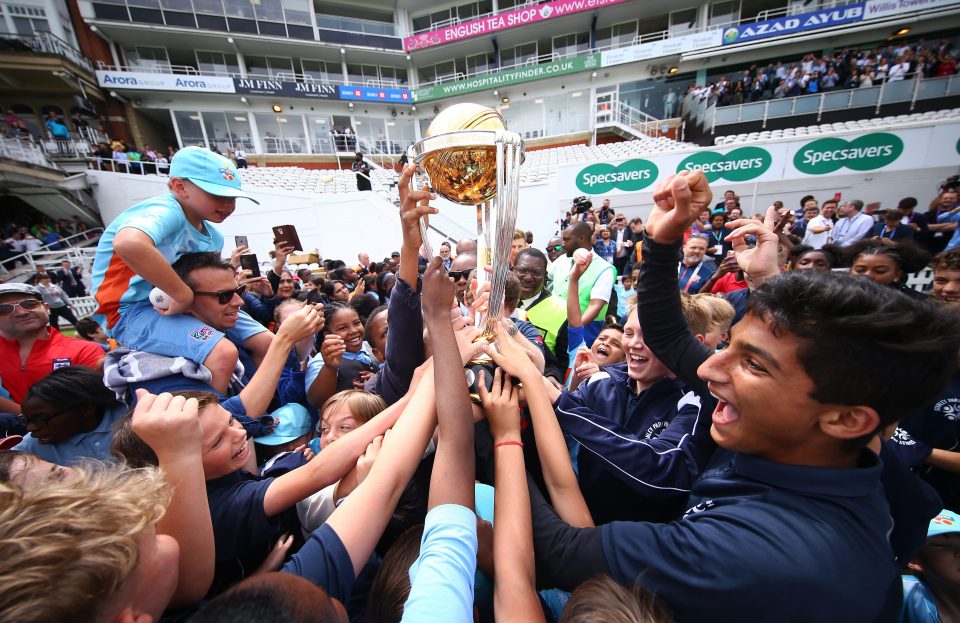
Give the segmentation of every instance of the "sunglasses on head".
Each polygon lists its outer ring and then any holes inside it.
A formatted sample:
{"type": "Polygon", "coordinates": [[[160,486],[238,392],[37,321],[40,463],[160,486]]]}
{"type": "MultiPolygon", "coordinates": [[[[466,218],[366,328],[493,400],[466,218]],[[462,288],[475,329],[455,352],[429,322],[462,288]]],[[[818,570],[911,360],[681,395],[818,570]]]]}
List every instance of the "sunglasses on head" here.
{"type": "Polygon", "coordinates": [[[233,299],[234,295],[242,296],[246,289],[246,285],[241,285],[235,289],[215,291],[203,291],[195,290],[192,292],[196,295],[210,296],[217,297],[218,304],[227,304],[233,299]]]}
{"type": "Polygon", "coordinates": [[[42,301],[35,299],[25,299],[14,303],[0,304],[0,316],[7,316],[14,312],[15,308],[18,307],[25,311],[29,311],[34,310],[43,305],[42,301]]]}
{"type": "Polygon", "coordinates": [[[456,281],[463,279],[468,279],[471,272],[471,270],[466,270],[462,271],[448,271],[448,275],[456,281]]]}

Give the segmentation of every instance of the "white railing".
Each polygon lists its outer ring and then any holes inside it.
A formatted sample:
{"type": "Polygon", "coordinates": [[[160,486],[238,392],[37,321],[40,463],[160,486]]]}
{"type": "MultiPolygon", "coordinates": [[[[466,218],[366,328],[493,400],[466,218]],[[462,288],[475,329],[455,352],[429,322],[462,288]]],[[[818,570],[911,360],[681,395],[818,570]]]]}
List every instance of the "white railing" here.
{"type": "Polygon", "coordinates": [[[92,246],[79,247],[74,245],[80,242],[95,239],[103,232],[103,228],[97,227],[58,240],[54,242],[43,245],[32,251],[27,251],[4,260],[0,265],[0,275],[8,276],[15,272],[17,264],[22,262],[31,270],[35,272],[38,266],[47,267],[54,266],[65,260],[70,260],[72,264],[77,264],[87,267],[95,254],[96,249],[92,246]],[[52,246],[66,244],[66,248],[51,249],[52,246]]]}
{"type": "Polygon", "coordinates": [[[56,165],[49,161],[41,147],[28,138],[0,138],[0,157],[8,158],[19,162],[23,162],[39,166],[57,169],[56,165]]]}
{"type": "Polygon", "coordinates": [[[706,123],[705,130],[716,132],[716,126],[760,120],[765,128],[768,119],[815,113],[819,122],[824,112],[854,108],[873,108],[876,114],[884,104],[909,102],[911,111],[915,108],[917,101],[942,97],[960,96],[960,77],[955,75],[934,78],[916,78],[883,83],[879,86],[864,88],[840,89],[812,95],[806,95],[726,106],[711,106],[707,112],[705,98],[692,98],[693,115],[703,115],[695,118],[706,123]]]}

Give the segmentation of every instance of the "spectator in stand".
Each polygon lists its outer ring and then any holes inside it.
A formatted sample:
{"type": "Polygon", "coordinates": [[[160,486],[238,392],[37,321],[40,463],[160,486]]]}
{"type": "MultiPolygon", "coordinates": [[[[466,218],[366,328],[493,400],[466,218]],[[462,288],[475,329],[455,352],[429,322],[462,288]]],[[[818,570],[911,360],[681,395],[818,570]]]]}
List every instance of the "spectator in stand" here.
{"type": "Polygon", "coordinates": [[[66,153],[66,143],[70,138],[70,132],[66,125],[55,111],[50,110],[47,115],[44,123],[51,137],[55,139],[61,153],[66,153]]]}
{"type": "Polygon", "coordinates": [[[362,153],[356,151],[354,161],[351,162],[351,169],[356,175],[357,191],[368,191],[372,188],[370,179],[371,171],[369,164],[365,161],[362,153]]]}
{"type": "Polygon", "coordinates": [[[88,295],[82,280],[82,270],[78,267],[72,267],[69,260],[65,260],[61,262],[61,268],[54,272],[58,282],[61,286],[66,294],[71,297],[82,297],[88,295]]]}
{"type": "Polygon", "coordinates": [[[78,321],[72,309],[72,304],[69,297],[59,286],[52,283],[51,278],[49,274],[45,274],[37,280],[36,286],[42,293],[43,299],[49,310],[50,322],[51,327],[59,328],[59,319],[62,317],[75,327],[78,321]]]}
{"type": "MultiPolygon", "coordinates": [[[[815,205],[804,207],[804,215],[806,223],[804,229],[804,234],[802,238],[802,244],[807,245],[815,249],[819,249],[829,242],[830,235],[833,228],[833,221],[823,214],[820,214],[820,210],[815,205]]],[[[831,200],[824,202],[823,209],[824,213],[834,208],[836,204],[831,200]]]]}
{"type": "Polygon", "coordinates": [[[875,224],[870,236],[876,238],[883,240],[889,240],[897,242],[914,241],[915,237],[915,232],[913,228],[908,225],[901,223],[904,217],[904,213],[896,208],[885,212],[882,216],[881,221],[875,224]]]}
{"type": "Polygon", "coordinates": [[[602,204],[598,215],[599,221],[601,225],[607,225],[613,220],[614,214],[614,210],[610,206],[610,198],[605,198],[602,204]]]}
{"type": "Polygon", "coordinates": [[[80,339],[64,337],[57,329],[49,326],[49,311],[44,303],[41,291],[35,287],[22,284],[8,283],[0,285],[0,377],[12,400],[18,404],[23,401],[30,386],[46,376],[55,369],[72,365],[81,365],[97,369],[105,353],[98,345],[80,339]]]}
{"type": "Polygon", "coordinates": [[[857,199],[846,201],[839,209],[840,219],[833,230],[832,241],[840,247],[849,246],[867,237],[873,229],[874,221],[869,215],[863,213],[863,202],[857,199]]]}
{"type": "Polygon", "coordinates": [[[27,137],[32,137],[29,127],[26,124],[13,110],[8,108],[6,111],[3,119],[7,127],[13,136],[25,135],[27,137]]]}

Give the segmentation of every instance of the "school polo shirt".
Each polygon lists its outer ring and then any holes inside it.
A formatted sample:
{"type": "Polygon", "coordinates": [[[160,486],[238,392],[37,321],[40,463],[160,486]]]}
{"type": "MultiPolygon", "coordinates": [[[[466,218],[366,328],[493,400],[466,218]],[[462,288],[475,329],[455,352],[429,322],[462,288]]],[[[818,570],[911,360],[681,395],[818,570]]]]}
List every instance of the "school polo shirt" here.
{"type": "Polygon", "coordinates": [[[105,412],[100,424],[92,431],[80,434],[57,444],[41,444],[29,432],[13,450],[30,452],[49,462],[64,466],[70,466],[82,459],[92,459],[108,462],[114,462],[110,452],[110,446],[113,436],[113,425],[128,412],[127,408],[120,406],[105,412]]]}
{"type": "Polygon", "coordinates": [[[14,402],[22,403],[30,387],[56,369],[73,365],[78,365],[94,368],[98,367],[105,354],[101,347],[93,342],[63,336],[59,331],[51,327],[48,338],[36,340],[25,364],[21,364],[18,341],[0,337],[0,379],[14,402]]]}
{"type": "Polygon", "coordinates": [[[637,581],[668,605],[679,623],[699,621],[805,622],[896,622],[902,594],[900,578],[888,536],[893,524],[881,480],[882,463],[872,452],[863,451],[858,469],[816,468],[775,463],[751,456],[730,453],[701,477],[691,493],[690,508],[682,519],[668,524],[617,522],[601,526],[602,546],[614,579],[627,584],[637,581]]]}
{"type": "Polygon", "coordinates": [[[300,530],[295,507],[269,517],[264,510],[264,496],[273,479],[256,477],[241,469],[226,475],[206,482],[208,500],[214,534],[216,567],[211,595],[219,592],[255,571],[271,551],[278,537],[286,532],[297,534],[300,530]]]}
{"type": "Polygon", "coordinates": [[[404,606],[402,622],[436,621],[439,613],[443,613],[443,620],[465,622],[473,620],[474,586],[477,546],[476,516],[473,510],[454,504],[444,504],[435,507],[428,512],[425,521],[419,556],[409,570],[411,585],[409,596],[404,606]]]}
{"type": "Polygon", "coordinates": [[[335,531],[328,524],[323,524],[312,533],[302,548],[282,567],[281,571],[303,577],[313,582],[325,590],[329,596],[346,604],[356,579],[351,558],[342,541],[335,531]]]}

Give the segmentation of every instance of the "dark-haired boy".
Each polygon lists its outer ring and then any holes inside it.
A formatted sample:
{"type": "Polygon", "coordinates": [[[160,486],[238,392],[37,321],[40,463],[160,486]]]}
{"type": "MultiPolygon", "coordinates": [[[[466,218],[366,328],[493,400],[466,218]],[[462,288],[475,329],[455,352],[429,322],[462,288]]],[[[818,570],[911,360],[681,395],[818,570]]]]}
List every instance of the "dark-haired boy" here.
{"type": "MultiPolygon", "coordinates": [[[[727,620],[774,621],[896,621],[902,594],[889,535],[893,526],[881,479],[882,463],[866,446],[882,426],[939,392],[951,373],[960,340],[960,325],[952,314],[864,281],[827,276],[811,278],[796,274],[777,276],[777,236],[756,222],[731,233],[741,266],[752,284],[767,280],[751,294],[749,314],[734,328],[730,347],[713,356],[678,330],[674,336],[686,349],[666,364],[674,370],[697,361],[701,386],[718,398],[711,433],[724,450],[694,486],[684,518],[669,524],[619,522],[593,529],[572,529],[556,517],[537,494],[533,506],[538,559],[549,564],[550,575],[540,580],[567,589],[598,573],[608,573],[621,582],[639,582],[667,603],[678,621],[727,620]],[[892,367],[909,376],[888,384],[882,371],[892,367]],[[743,237],[756,234],[758,247],[746,251],[743,237]]],[[[648,225],[640,284],[649,262],[663,270],[675,263],[683,232],[712,197],[702,172],[691,172],[666,180],[653,193],[656,204],[648,225]]]]}

